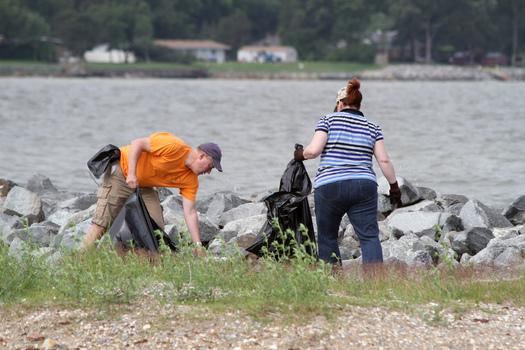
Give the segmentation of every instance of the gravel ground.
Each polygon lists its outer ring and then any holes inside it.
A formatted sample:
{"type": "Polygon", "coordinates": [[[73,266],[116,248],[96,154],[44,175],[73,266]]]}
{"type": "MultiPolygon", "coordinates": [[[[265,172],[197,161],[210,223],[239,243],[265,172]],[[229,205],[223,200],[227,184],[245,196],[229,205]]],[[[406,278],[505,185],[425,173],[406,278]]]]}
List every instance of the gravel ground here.
{"type": "Polygon", "coordinates": [[[439,310],[438,305],[426,305],[421,311],[410,314],[379,307],[349,307],[341,310],[337,317],[328,320],[323,316],[317,316],[305,323],[291,324],[280,314],[266,315],[272,320],[267,323],[260,323],[238,311],[209,316],[205,307],[177,306],[160,308],[144,303],[115,318],[105,317],[99,313],[80,310],[45,309],[24,312],[20,310],[0,310],[0,349],[233,349],[525,349],[525,309],[500,305],[480,305],[477,309],[459,312],[445,310],[435,314],[432,310],[439,310]]]}

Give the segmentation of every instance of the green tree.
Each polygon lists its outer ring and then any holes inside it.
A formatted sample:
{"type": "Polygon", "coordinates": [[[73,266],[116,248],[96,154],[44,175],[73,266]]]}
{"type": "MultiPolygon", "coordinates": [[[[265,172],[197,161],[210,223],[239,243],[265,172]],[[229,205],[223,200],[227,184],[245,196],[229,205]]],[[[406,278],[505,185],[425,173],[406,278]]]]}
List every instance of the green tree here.
{"type": "Polygon", "coordinates": [[[230,15],[231,16],[223,17],[218,24],[215,39],[219,41],[227,44],[232,47],[232,52],[236,52],[239,47],[248,43],[251,39],[251,23],[244,12],[237,10],[230,15]]]}
{"type": "Polygon", "coordinates": [[[28,44],[32,46],[33,50],[33,59],[38,60],[38,46],[42,38],[50,34],[50,26],[43,17],[20,4],[15,0],[0,0],[0,32],[4,37],[5,40],[12,42],[18,45],[28,44]]]}
{"type": "Polygon", "coordinates": [[[279,26],[279,32],[283,42],[296,48],[300,57],[306,60],[316,60],[322,58],[327,50],[327,44],[332,36],[333,8],[333,4],[332,0],[284,0],[281,4],[279,26]]]}
{"type": "Polygon", "coordinates": [[[516,57],[519,52],[519,35],[521,26],[525,27],[525,1],[521,0],[498,0],[498,11],[501,16],[503,23],[507,22],[510,23],[511,37],[511,59],[512,65],[516,65],[516,57]]]}
{"type": "Polygon", "coordinates": [[[497,40],[497,29],[492,15],[495,9],[496,4],[496,0],[457,0],[454,12],[449,14],[451,19],[450,23],[443,31],[442,35],[435,40],[444,47],[448,46],[454,51],[460,50],[469,52],[472,61],[476,52],[481,52],[489,50],[500,50],[493,45],[499,45],[499,40],[497,40]]]}
{"type": "MultiPolygon", "coordinates": [[[[390,10],[396,20],[396,27],[400,32],[402,38],[410,38],[415,47],[419,42],[423,42],[425,50],[424,59],[425,63],[432,63],[432,49],[433,41],[438,34],[451,23],[453,16],[450,15],[456,10],[457,0],[442,0],[438,1],[432,0],[400,0],[390,2],[390,10]]],[[[418,60],[419,53],[417,47],[414,51],[415,60],[418,60]]]]}

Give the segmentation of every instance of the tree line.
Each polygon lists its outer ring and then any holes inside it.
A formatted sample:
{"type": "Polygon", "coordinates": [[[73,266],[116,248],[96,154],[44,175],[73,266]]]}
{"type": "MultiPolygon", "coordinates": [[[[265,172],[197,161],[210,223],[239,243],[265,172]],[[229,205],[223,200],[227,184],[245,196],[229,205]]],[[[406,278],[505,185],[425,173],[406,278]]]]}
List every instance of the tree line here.
{"type": "Polygon", "coordinates": [[[111,48],[131,50],[145,60],[162,58],[163,53],[153,46],[153,39],[212,39],[232,46],[230,59],[235,59],[235,52],[240,47],[271,35],[279,35],[282,44],[295,47],[302,60],[313,61],[317,60],[371,62],[376,52],[394,47],[403,52],[394,58],[400,61],[437,62],[446,60],[454,52],[461,51],[479,53],[495,51],[504,53],[514,61],[518,54],[525,54],[525,44],[519,39],[525,35],[525,0],[519,0],[0,0],[0,58],[30,58],[43,61],[52,61],[57,59],[52,40],[59,39],[72,55],[80,55],[101,43],[109,43],[111,48]]]}

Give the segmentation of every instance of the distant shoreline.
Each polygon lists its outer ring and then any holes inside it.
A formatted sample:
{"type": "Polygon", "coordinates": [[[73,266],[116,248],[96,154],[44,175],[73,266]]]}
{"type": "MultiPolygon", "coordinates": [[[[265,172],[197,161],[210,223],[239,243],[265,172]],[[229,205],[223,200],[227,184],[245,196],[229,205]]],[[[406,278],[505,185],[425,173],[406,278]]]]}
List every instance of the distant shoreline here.
{"type": "Polygon", "coordinates": [[[67,68],[60,66],[6,66],[0,67],[0,76],[11,77],[45,76],[68,77],[148,78],[195,78],[218,79],[253,79],[276,80],[346,80],[355,77],[364,80],[393,81],[525,81],[525,67],[470,67],[446,65],[396,64],[376,69],[353,72],[222,72],[200,69],[122,69],[73,67],[67,68]]]}

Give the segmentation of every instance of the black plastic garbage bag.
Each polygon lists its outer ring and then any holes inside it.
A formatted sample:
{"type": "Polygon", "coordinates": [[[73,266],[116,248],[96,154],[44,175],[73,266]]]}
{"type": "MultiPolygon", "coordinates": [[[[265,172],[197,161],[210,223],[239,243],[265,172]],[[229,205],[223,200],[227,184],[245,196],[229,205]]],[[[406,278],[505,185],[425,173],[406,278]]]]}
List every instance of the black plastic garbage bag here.
{"type": "MultiPolygon", "coordinates": [[[[282,232],[286,234],[286,229],[291,229],[294,233],[294,237],[298,244],[303,244],[309,239],[315,246],[316,242],[312,219],[307,197],[311,193],[312,185],[310,179],[303,163],[292,160],[288,164],[286,169],[281,179],[279,191],[265,198],[264,201],[268,210],[267,215],[267,220],[252,244],[246,250],[261,257],[261,248],[266,246],[269,252],[273,252],[276,248],[271,243],[277,242],[286,246],[290,246],[291,237],[287,235],[284,242],[279,236],[279,228],[273,226],[273,218],[277,218],[282,232]],[[306,227],[308,235],[306,236],[299,230],[301,222],[306,227]]],[[[306,252],[311,255],[317,257],[316,249],[306,245],[306,252]]]]}
{"type": "Polygon", "coordinates": [[[126,247],[130,247],[132,242],[133,246],[139,248],[144,248],[153,251],[158,251],[159,245],[159,240],[154,231],[157,230],[162,234],[162,238],[165,244],[169,246],[172,250],[177,250],[176,246],[170,238],[157,224],[150,216],[147,210],[146,206],[140,193],[139,186],[136,191],[129,197],[124,206],[110,228],[110,236],[112,241],[115,246],[126,247]]]}
{"type": "Polygon", "coordinates": [[[97,179],[104,173],[110,163],[115,160],[120,158],[120,150],[116,145],[108,144],[96,153],[87,163],[89,169],[97,179]]]}

